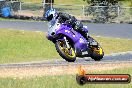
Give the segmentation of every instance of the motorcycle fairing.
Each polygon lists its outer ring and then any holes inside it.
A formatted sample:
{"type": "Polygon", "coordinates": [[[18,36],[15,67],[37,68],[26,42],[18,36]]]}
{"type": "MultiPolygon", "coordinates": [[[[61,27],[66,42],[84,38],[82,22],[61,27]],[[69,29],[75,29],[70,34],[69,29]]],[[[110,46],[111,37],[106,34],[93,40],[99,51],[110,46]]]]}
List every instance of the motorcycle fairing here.
{"type": "Polygon", "coordinates": [[[88,49],[87,44],[87,40],[79,33],[75,31],[71,28],[65,25],[61,25],[59,28],[58,30],[57,28],[55,35],[59,35],[62,34],[68,37],[74,42],[74,46],[76,50],[76,52],[81,53],[79,52],[86,51],[88,49]]]}

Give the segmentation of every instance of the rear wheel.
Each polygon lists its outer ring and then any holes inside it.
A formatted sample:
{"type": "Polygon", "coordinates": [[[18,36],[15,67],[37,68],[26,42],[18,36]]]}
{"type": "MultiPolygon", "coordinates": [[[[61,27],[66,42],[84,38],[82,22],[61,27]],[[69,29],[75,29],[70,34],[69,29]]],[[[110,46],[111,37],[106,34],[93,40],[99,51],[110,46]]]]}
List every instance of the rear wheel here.
{"type": "Polygon", "coordinates": [[[60,56],[64,59],[69,62],[74,62],[76,60],[76,56],[74,48],[71,46],[69,47],[71,48],[67,48],[66,45],[65,41],[61,40],[57,40],[55,44],[56,49],[60,56]]]}
{"type": "Polygon", "coordinates": [[[89,51],[91,58],[95,60],[95,61],[99,61],[103,58],[104,54],[104,52],[102,48],[97,41],[96,42],[93,38],[89,37],[92,38],[90,39],[94,41],[94,45],[89,45],[89,49],[90,47],[89,51]]]}
{"type": "Polygon", "coordinates": [[[104,54],[103,49],[100,47],[96,48],[98,47],[92,47],[92,51],[91,58],[95,60],[95,61],[99,61],[103,58],[104,54]]]}

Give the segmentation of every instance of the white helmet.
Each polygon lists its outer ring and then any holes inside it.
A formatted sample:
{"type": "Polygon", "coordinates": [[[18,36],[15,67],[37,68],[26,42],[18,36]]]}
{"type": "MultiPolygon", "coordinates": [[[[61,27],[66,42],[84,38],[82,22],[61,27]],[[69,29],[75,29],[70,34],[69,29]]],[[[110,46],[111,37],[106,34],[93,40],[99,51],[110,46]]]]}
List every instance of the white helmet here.
{"type": "Polygon", "coordinates": [[[57,14],[56,10],[55,9],[52,9],[48,10],[45,14],[45,18],[49,21],[53,19],[53,16],[54,18],[57,14]]]}

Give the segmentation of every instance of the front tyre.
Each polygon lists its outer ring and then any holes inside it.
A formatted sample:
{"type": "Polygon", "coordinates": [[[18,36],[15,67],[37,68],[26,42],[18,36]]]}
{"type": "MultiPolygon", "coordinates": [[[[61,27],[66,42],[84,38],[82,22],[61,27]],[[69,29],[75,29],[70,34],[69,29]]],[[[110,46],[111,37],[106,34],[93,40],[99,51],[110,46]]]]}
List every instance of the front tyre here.
{"type": "Polygon", "coordinates": [[[74,48],[72,47],[68,48],[64,46],[66,46],[65,42],[61,40],[57,40],[55,44],[56,49],[60,56],[66,60],[66,61],[70,62],[74,62],[76,60],[76,56],[74,48]]]}

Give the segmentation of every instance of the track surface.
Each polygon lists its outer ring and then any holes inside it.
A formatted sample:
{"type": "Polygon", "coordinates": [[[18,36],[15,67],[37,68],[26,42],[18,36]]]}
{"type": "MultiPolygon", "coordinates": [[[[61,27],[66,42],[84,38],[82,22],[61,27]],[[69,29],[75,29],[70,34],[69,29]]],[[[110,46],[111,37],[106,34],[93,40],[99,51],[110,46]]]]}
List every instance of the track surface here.
{"type": "Polygon", "coordinates": [[[49,61],[47,60],[48,61],[34,62],[19,63],[15,64],[2,64],[1,63],[0,68],[11,68],[26,67],[38,67],[53,66],[60,66],[75,65],[81,65],[96,64],[102,64],[107,63],[105,64],[110,63],[118,63],[125,62],[132,63],[132,52],[127,52],[123,53],[119,53],[105,56],[104,57],[101,61],[97,62],[93,60],[90,58],[81,58],[83,59],[79,58],[73,63],[66,62],[65,60],[56,60],[58,59],[49,61]]]}
{"type": "MultiPolygon", "coordinates": [[[[132,39],[132,24],[84,24],[87,25],[89,29],[89,33],[97,36],[113,37],[116,38],[114,37],[119,38],[123,38],[132,39]]],[[[47,32],[48,27],[47,22],[33,22],[17,21],[0,21],[0,28],[8,28],[13,29],[24,30],[39,31],[47,32]]]]}

